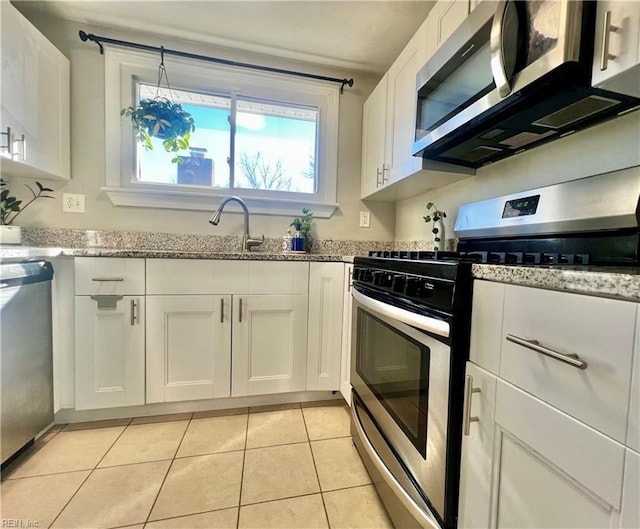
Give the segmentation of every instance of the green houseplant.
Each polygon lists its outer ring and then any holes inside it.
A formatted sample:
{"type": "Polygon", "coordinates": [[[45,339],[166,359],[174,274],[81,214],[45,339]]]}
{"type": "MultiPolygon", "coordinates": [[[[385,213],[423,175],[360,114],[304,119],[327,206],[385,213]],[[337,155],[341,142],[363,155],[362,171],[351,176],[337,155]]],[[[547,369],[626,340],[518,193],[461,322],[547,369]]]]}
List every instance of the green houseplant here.
{"type": "MultiPolygon", "coordinates": [[[[191,134],[195,129],[195,123],[193,117],[182,108],[181,104],[175,103],[164,97],[155,97],[151,99],[142,99],[135,108],[131,106],[121,110],[121,115],[131,119],[136,140],[147,150],[152,150],[151,137],[156,137],[163,140],[164,149],[168,152],[178,153],[181,149],[185,150],[189,148],[189,142],[191,134]]],[[[183,159],[179,156],[175,156],[172,160],[173,163],[182,163],[183,159]]]]}
{"type": "Polygon", "coordinates": [[[294,218],[294,219],[290,225],[297,231],[301,233],[304,239],[304,251],[309,252],[313,244],[313,238],[311,233],[311,229],[313,221],[313,212],[308,208],[302,208],[302,216],[294,218]]]}
{"type": "Polygon", "coordinates": [[[23,201],[12,195],[5,180],[0,178],[0,241],[4,243],[17,244],[21,243],[21,227],[12,225],[16,218],[35,201],[41,198],[55,198],[47,194],[54,190],[44,186],[36,180],[37,192],[28,184],[24,184],[32,194],[32,198],[23,204],[23,201]]]}
{"type": "Polygon", "coordinates": [[[424,221],[427,223],[432,222],[433,245],[435,251],[444,250],[445,232],[444,224],[442,219],[447,217],[446,212],[439,210],[434,203],[430,202],[426,206],[427,210],[434,210],[433,212],[423,217],[424,221]]]}

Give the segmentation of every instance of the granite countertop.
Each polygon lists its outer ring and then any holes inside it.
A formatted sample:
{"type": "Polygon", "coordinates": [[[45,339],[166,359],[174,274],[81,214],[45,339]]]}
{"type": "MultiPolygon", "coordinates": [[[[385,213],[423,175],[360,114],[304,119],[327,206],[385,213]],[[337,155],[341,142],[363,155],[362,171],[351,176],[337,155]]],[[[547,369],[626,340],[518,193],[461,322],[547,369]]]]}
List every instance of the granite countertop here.
{"type": "Polygon", "coordinates": [[[0,259],[26,259],[64,257],[109,257],[132,258],[163,258],[186,259],[212,259],[245,260],[308,261],[353,262],[353,256],[304,253],[300,254],[292,253],[240,252],[224,251],[226,252],[135,249],[89,248],[64,248],[44,247],[0,246],[0,259]]]}
{"type": "Polygon", "coordinates": [[[640,302],[640,268],[624,267],[592,267],[588,266],[576,267],[552,267],[512,266],[481,264],[473,264],[472,269],[473,278],[540,288],[625,300],[636,302],[640,302]]]}

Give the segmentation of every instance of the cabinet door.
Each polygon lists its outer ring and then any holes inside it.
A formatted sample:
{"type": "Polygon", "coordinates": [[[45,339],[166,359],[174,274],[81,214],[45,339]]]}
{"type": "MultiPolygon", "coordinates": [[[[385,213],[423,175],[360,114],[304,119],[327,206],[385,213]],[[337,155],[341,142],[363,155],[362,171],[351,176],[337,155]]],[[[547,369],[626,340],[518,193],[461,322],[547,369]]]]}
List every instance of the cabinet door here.
{"type": "Polygon", "coordinates": [[[370,195],[383,185],[383,178],[388,177],[385,162],[385,143],[387,122],[386,118],[387,110],[387,75],[385,75],[370,95],[363,106],[362,151],[361,184],[361,198],[365,198],[370,195]]]}
{"type": "Polygon", "coordinates": [[[492,502],[492,527],[505,528],[607,528],[612,526],[621,509],[623,471],[625,447],[515,387],[498,380],[497,384],[495,417],[496,431],[494,468],[496,472],[493,480],[495,496],[492,502]]]}
{"type": "Polygon", "coordinates": [[[145,297],[123,296],[75,296],[75,309],[76,399],[75,406],[77,410],[137,405],[144,404],[145,362],[145,297]]]}
{"type": "Polygon", "coordinates": [[[342,327],[344,263],[317,263],[310,263],[309,306],[308,327],[307,390],[338,390],[340,386],[341,358],[342,348],[342,327]]]}
{"type": "Polygon", "coordinates": [[[388,71],[388,81],[387,93],[388,103],[387,112],[386,165],[388,169],[388,180],[384,184],[398,181],[422,168],[422,158],[412,156],[412,147],[415,137],[416,107],[416,74],[424,65],[427,56],[426,45],[427,36],[426,31],[419,31],[412,38],[388,71]]]}
{"type": "Polygon", "coordinates": [[[177,296],[147,296],[147,403],[230,397],[231,296],[191,295],[177,296]]]}
{"type": "Polygon", "coordinates": [[[342,342],[341,380],[340,385],[340,391],[346,402],[350,405],[352,396],[350,379],[351,359],[352,320],[352,298],[351,294],[353,265],[349,264],[345,266],[343,293],[344,291],[343,304],[342,342]]]}
{"type": "Polygon", "coordinates": [[[287,392],[304,390],[306,385],[307,333],[307,295],[255,295],[253,296],[234,296],[233,303],[232,384],[232,396],[241,396],[287,392]]]}
{"type": "Polygon", "coordinates": [[[623,496],[620,527],[624,529],[635,529],[640,528],[640,454],[631,450],[627,449],[625,457],[625,469],[623,487],[623,496]]]}
{"type": "Polygon", "coordinates": [[[469,14],[469,0],[439,0],[428,15],[428,39],[427,48],[430,55],[434,53],[460,25],[469,14]]]}
{"type": "Polygon", "coordinates": [[[592,81],[595,86],[640,98],[640,2],[629,0],[625,1],[614,0],[612,1],[598,1],[596,27],[594,59],[592,74],[592,81]],[[613,26],[615,30],[605,30],[606,16],[609,16],[609,29],[613,26]],[[607,53],[610,57],[602,64],[603,53],[607,53]],[[608,37],[608,49],[604,49],[606,37],[608,37]]]}
{"type": "Polygon", "coordinates": [[[626,445],[640,453],[640,305],[637,306],[636,330],[634,354],[632,371],[631,388],[631,393],[628,424],[626,445]]]}
{"type": "MultiPolygon", "coordinates": [[[[6,132],[6,127],[11,127],[12,137],[11,147],[13,153],[12,160],[3,160],[3,174],[19,176],[37,176],[70,178],[70,134],[69,130],[70,114],[70,68],[68,59],[61,53],[29,22],[8,2],[1,2],[2,44],[1,48],[2,74],[1,122],[2,132],[6,132]]],[[[0,145],[6,145],[5,140],[0,145]]]]}
{"type": "Polygon", "coordinates": [[[461,528],[489,528],[489,522],[491,499],[491,483],[494,441],[494,415],[496,384],[496,377],[468,361],[466,370],[467,376],[467,384],[465,396],[471,399],[471,406],[464,419],[469,428],[468,433],[463,436],[461,465],[458,525],[461,528]],[[468,392],[473,390],[472,395],[468,397],[468,392]]]}

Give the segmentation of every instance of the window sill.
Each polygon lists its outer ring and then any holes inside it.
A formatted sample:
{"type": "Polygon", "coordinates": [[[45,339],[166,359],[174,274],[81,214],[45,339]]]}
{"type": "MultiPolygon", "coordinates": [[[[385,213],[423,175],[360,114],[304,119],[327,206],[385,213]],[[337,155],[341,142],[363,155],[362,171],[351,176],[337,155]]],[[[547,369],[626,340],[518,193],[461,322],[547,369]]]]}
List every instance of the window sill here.
{"type": "MultiPolygon", "coordinates": [[[[122,187],[103,187],[101,191],[104,191],[115,206],[123,206],[206,211],[212,212],[219,201],[230,194],[189,192],[185,191],[175,191],[144,189],[133,189],[122,187]]],[[[251,213],[270,215],[299,216],[303,207],[307,207],[311,209],[315,218],[330,218],[338,207],[339,204],[287,199],[248,197],[242,197],[251,213]]],[[[228,209],[240,211],[240,207],[230,202],[228,209]]]]}

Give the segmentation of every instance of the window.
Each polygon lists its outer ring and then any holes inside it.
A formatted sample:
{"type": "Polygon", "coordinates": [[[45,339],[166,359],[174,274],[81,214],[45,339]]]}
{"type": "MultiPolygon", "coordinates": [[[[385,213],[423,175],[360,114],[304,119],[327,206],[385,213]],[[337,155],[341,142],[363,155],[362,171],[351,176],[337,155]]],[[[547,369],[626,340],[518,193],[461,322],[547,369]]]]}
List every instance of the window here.
{"type": "Polygon", "coordinates": [[[298,214],[302,207],[310,206],[317,217],[329,217],[336,208],[337,150],[339,86],[324,82],[224,66],[172,57],[165,61],[171,82],[171,92],[164,84],[158,91],[156,84],[159,57],[155,54],[107,49],[105,56],[105,98],[107,137],[107,185],[105,189],[114,204],[211,210],[219,198],[231,194],[243,197],[253,212],[280,214],[298,214]],[[165,152],[160,139],[152,138],[153,150],[146,150],[135,142],[130,123],[120,117],[120,109],[157,95],[171,99],[194,117],[197,130],[191,135],[189,151],[180,151],[181,163],[171,163],[176,154],[165,152]]]}

